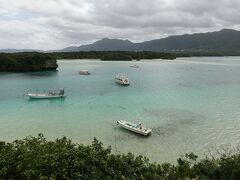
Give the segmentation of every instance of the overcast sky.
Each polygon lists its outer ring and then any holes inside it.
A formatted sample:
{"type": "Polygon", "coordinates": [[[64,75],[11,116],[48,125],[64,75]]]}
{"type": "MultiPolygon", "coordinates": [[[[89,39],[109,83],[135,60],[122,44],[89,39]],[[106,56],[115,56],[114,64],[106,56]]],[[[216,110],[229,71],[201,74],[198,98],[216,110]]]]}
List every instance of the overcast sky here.
{"type": "Polygon", "coordinates": [[[134,42],[138,42],[165,37],[172,35],[188,33],[214,31],[226,28],[232,28],[240,31],[240,0],[0,0],[0,49],[7,48],[18,48],[45,49],[58,49],[74,45],[88,44],[105,37],[114,38],[128,39],[134,42]]]}

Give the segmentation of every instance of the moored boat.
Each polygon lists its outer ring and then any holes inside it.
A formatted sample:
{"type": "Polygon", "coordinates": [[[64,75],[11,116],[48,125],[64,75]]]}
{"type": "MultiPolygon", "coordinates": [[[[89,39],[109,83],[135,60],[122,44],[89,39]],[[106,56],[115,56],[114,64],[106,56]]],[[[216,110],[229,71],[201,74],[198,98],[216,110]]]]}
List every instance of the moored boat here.
{"type": "Polygon", "coordinates": [[[121,73],[117,75],[115,79],[115,82],[121,85],[129,85],[130,84],[129,80],[126,75],[125,75],[121,73]]]}
{"type": "Polygon", "coordinates": [[[151,129],[149,128],[143,127],[140,123],[138,124],[133,123],[122,120],[118,120],[120,121],[117,121],[117,124],[126,129],[133,132],[146,136],[151,134],[151,129]]]}
{"type": "Polygon", "coordinates": [[[129,67],[135,68],[139,68],[139,66],[135,64],[136,65],[132,65],[129,67]]]}
{"type": "Polygon", "coordinates": [[[79,74],[82,75],[90,75],[91,73],[87,70],[80,70],[79,74]]]}
{"type": "Polygon", "coordinates": [[[66,96],[65,93],[64,89],[60,89],[62,90],[50,90],[46,92],[41,93],[35,92],[37,93],[30,93],[24,94],[27,96],[32,99],[43,99],[58,98],[62,98],[66,96]]]}

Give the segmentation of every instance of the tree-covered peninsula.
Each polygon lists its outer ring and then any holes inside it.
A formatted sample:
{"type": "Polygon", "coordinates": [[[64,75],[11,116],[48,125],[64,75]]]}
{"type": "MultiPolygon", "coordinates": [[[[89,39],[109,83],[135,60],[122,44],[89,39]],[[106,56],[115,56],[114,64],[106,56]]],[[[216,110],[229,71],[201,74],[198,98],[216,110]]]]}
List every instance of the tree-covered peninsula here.
{"type": "Polygon", "coordinates": [[[107,61],[128,61],[134,59],[138,60],[143,59],[175,59],[176,57],[174,54],[168,53],[151,52],[145,51],[141,52],[119,51],[90,51],[88,52],[61,52],[47,53],[31,52],[9,53],[0,53],[0,72],[28,72],[35,71],[54,70],[58,67],[57,63],[57,59],[99,59],[107,61]]]}
{"type": "Polygon", "coordinates": [[[146,59],[167,59],[172,60],[176,58],[177,57],[175,54],[169,53],[154,52],[148,51],[82,51],[80,52],[59,52],[47,53],[47,54],[56,58],[57,59],[93,59],[112,60],[117,60],[115,61],[122,60],[129,60],[133,59],[137,60],[146,59]]]}
{"type": "Polygon", "coordinates": [[[46,140],[42,134],[39,134],[38,137],[28,137],[22,140],[17,140],[11,143],[4,142],[0,142],[0,179],[90,179],[149,179],[153,180],[161,179],[165,180],[198,179],[211,180],[226,179],[237,180],[240,176],[240,153],[230,154],[227,152],[223,153],[217,158],[212,157],[199,160],[197,156],[192,153],[185,155],[177,160],[177,164],[163,163],[164,164],[151,163],[146,157],[140,156],[135,156],[131,153],[125,154],[111,154],[111,147],[106,148],[99,142],[95,138],[91,145],[81,145],[73,143],[73,142],[65,137],[51,141],[46,140]]]}
{"type": "Polygon", "coordinates": [[[0,72],[26,72],[35,71],[52,70],[56,70],[57,66],[58,67],[57,63],[56,58],[47,54],[35,52],[27,52],[23,53],[1,53],[0,56],[0,72]]]}

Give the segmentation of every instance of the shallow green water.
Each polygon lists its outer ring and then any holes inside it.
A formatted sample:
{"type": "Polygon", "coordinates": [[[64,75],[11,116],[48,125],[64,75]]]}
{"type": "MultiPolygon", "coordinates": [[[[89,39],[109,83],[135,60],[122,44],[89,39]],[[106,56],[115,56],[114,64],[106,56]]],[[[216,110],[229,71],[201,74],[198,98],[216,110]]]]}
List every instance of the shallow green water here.
{"type": "Polygon", "coordinates": [[[107,146],[111,145],[114,152],[132,152],[137,155],[142,154],[148,156],[151,161],[166,161],[175,162],[177,157],[188,152],[194,152],[201,155],[220,146],[227,145],[238,146],[240,139],[240,57],[207,57],[203,58],[182,58],[172,61],[112,62],[89,61],[85,60],[77,61],[59,61],[59,68],[57,72],[19,73],[0,73],[0,140],[12,141],[30,135],[36,135],[41,132],[49,139],[64,136],[71,138],[74,142],[88,144],[96,137],[107,146]],[[28,100],[23,94],[28,91],[51,89],[57,89],[64,87],[68,96],[63,100],[59,99],[53,100],[28,100]],[[144,125],[153,129],[152,135],[147,138],[133,134],[116,126],[116,121],[121,119],[137,122],[141,121],[144,125]],[[114,76],[120,72],[126,72],[132,84],[128,87],[122,87],[114,83],[114,76]],[[79,76],[78,71],[82,69],[87,69],[93,74],[89,76],[79,76]],[[138,64],[141,68],[130,68],[134,64],[138,64]]]}

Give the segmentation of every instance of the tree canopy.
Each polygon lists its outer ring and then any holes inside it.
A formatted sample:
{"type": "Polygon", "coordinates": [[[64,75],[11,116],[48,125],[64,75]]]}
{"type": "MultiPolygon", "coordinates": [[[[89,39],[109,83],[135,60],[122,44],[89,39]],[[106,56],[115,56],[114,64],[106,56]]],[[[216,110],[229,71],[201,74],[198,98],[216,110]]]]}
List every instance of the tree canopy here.
{"type": "Polygon", "coordinates": [[[17,72],[28,71],[33,71],[50,70],[55,69],[58,67],[56,61],[56,59],[52,56],[43,53],[31,52],[26,52],[24,53],[1,53],[0,56],[0,71],[4,72],[11,71],[17,72]]]}
{"type": "Polygon", "coordinates": [[[175,59],[177,55],[170,53],[153,52],[147,51],[83,51],[79,52],[62,52],[46,53],[56,58],[57,59],[108,59],[112,58],[112,60],[125,60],[138,59],[136,60],[145,59],[175,59]]]}
{"type": "Polygon", "coordinates": [[[123,61],[131,61],[132,59],[132,57],[128,55],[117,53],[112,53],[110,54],[106,54],[101,57],[101,60],[104,61],[112,61],[116,60],[123,61]]]}
{"type": "Polygon", "coordinates": [[[48,141],[41,133],[36,137],[27,137],[22,140],[16,140],[12,143],[0,142],[0,179],[172,179],[184,179],[188,178],[203,179],[239,179],[240,175],[240,153],[230,155],[228,154],[223,154],[218,158],[206,158],[198,161],[198,157],[195,154],[191,153],[179,158],[176,165],[168,163],[158,164],[149,162],[148,158],[141,156],[135,156],[131,153],[125,154],[111,154],[111,147],[106,148],[95,137],[91,145],[83,146],[85,145],[74,143],[65,137],[52,141],[48,141]]]}

